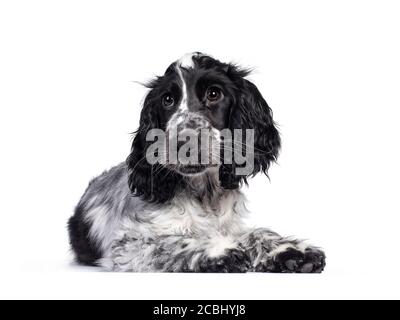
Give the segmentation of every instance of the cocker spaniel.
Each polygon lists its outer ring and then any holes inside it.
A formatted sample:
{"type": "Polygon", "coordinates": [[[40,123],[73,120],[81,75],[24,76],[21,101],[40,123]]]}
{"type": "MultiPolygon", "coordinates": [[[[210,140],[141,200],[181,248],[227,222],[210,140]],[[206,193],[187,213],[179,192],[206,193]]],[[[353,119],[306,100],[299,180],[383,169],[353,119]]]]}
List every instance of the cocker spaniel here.
{"type": "Polygon", "coordinates": [[[239,188],[251,177],[260,172],[266,174],[270,166],[277,158],[280,147],[280,136],[273,119],[271,110],[255,85],[246,78],[250,71],[229,63],[223,63],[209,56],[197,52],[186,55],[170,65],[163,76],[157,78],[147,84],[149,90],[142,108],[139,127],[134,137],[131,152],[126,162],[119,164],[91,181],[68,223],[70,244],[78,262],[87,265],[97,265],[113,271],[154,272],[235,272],[320,273],[325,267],[325,255],[319,248],[308,245],[302,241],[285,237],[265,228],[249,229],[241,219],[247,214],[245,197],[239,188]]]}

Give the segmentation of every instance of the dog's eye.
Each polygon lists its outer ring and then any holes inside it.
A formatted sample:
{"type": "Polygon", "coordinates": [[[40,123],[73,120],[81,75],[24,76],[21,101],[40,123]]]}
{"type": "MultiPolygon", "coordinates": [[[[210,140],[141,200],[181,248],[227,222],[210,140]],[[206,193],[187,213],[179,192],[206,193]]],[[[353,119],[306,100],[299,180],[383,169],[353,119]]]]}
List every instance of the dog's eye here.
{"type": "Polygon", "coordinates": [[[222,92],[221,89],[215,86],[212,86],[207,89],[206,96],[207,100],[211,101],[212,102],[218,101],[221,97],[222,96],[222,92]]]}
{"type": "Polygon", "coordinates": [[[165,94],[162,99],[163,106],[166,107],[170,107],[174,105],[174,99],[171,94],[165,94]]]}

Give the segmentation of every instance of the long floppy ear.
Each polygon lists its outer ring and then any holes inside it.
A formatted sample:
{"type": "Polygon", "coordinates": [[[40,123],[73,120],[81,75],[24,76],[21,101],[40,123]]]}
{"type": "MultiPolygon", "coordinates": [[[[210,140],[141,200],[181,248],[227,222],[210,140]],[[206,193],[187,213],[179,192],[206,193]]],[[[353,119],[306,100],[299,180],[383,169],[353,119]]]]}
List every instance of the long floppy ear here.
{"type": "Polygon", "coordinates": [[[145,100],[143,108],[141,113],[139,129],[135,133],[130,154],[126,161],[128,168],[128,183],[133,195],[138,196],[145,200],[152,202],[163,203],[173,198],[176,191],[182,183],[179,183],[181,179],[174,172],[170,171],[159,164],[151,165],[146,158],[146,152],[147,148],[152,142],[146,141],[146,136],[149,130],[159,128],[159,123],[157,115],[157,111],[152,105],[150,95],[148,95],[145,100]]]}
{"type": "Polygon", "coordinates": [[[238,187],[242,181],[246,182],[247,177],[256,175],[259,171],[267,175],[270,164],[276,160],[278,156],[281,144],[280,136],[273,119],[272,111],[263,97],[255,85],[241,76],[239,79],[237,77],[235,82],[238,89],[237,100],[234,105],[231,112],[229,126],[231,130],[238,129],[242,129],[243,133],[247,129],[254,129],[254,167],[252,173],[246,176],[239,176],[235,174],[235,164],[231,165],[222,165],[220,172],[220,179],[223,187],[229,189],[234,189],[238,187]]]}

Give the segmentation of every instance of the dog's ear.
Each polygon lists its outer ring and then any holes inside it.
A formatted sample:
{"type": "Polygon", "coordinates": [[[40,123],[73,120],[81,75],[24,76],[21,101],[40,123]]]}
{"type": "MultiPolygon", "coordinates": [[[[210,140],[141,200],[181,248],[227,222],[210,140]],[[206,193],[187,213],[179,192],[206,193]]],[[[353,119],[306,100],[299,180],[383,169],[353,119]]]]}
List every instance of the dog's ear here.
{"type": "Polygon", "coordinates": [[[229,165],[222,165],[220,172],[220,177],[222,186],[228,189],[232,189],[237,188],[242,181],[246,182],[246,178],[256,175],[259,171],[267,175],[270,164],[276,160],[279,153],[281,142],[279,133],[273,118],[272,111],[256,86],[248,80],[244,79],[244,75],[248,75],[246,71],[242,71],[232,68],[230,72],[235,84],[238,89],[235,102],[232,108],[229,123],[230,130],[241,129],[243,133],[247,129],[254,129],[254,165],[252,173],[246,176],[239,176],[235,174],[235,164],[229,165]]]}
{"type": "Polygon", "coordinates": [[[146,151],[151,142],[146,141],[146,136],[149,130],[159,128],[159,121],[156,109],[151,101],[151,94],[149,93],[146,98],[141,112],[139,129],[135,133],[130,154],[126,161],[128,169],[128,183],[131,190],[132,194],[150,202],[163,203],[173,198],[176,191],[179,187],[179,178],[176,173],[172,172],[158,164],[150,164],[146,158],[146,151]]]}

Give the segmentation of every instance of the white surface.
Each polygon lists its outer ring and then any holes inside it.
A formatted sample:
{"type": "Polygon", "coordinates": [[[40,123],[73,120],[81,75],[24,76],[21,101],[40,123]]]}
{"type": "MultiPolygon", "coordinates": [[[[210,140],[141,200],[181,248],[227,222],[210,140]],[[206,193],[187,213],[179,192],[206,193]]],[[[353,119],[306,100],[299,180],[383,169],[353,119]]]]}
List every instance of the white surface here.
{"type": "Polygon", "coordinates": [[[0,5],[0,138],[1,146],[0,189],[1,194],[0,239],[0,298],[265,298],[399,298],[399,198],[400,76],[399,3],[395,1],[227,1],[183,1],[2,1],[0,5]],[[137,128],[140,106],[145,90],[135,83],[162,73],[173,60],[190,51],[204,51],[224,61],[232,60],[257,69],[252,78],[272,108],[282,131],[283,147],[279,163],[271,168],[271,184],[264,176],[252,180],[248,192],[254,214],[250,223],[270,227],[283,234],[309,238],[312,242],[325,248],[328,258],[326,272],[321,275],[282,275],[260,274],[235,275],[108,274],[70,265],[65,224],[90,178],[126,158],[130,147],[130,133],[137,128]]]}

